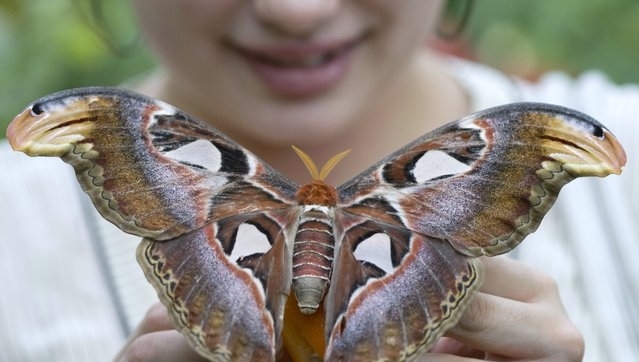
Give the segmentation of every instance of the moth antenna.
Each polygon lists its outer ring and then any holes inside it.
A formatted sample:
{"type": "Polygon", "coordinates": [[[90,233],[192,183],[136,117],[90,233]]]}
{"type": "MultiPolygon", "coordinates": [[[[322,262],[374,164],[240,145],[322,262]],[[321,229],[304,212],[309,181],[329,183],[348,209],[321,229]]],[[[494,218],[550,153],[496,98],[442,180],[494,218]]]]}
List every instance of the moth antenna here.
{"type": "Polygon", "coordinates": [[[319,180],[323,181],[337,164],[352,150],[348,149],[333,156],[325,163],[321,170],[319,174],[319,180]]]}
{"type": "Polygon", "coordinates": [[[350,149],[339,153],[333,156],[325,163],[319,172],[316,165],[310,156],[296,146],[292,145],[293,149],[303,162],[314,180],[318,180],[323,181],[336,165],[351,151],[350,149]]]}
{"type": "Polygon", "coordinates": [[[293,145],[292,144],[292,148],[296,153],[305,165],[310,174],[314,181],[315,180],[319,180],[319,174],[318,169],[316,165],[309,155],[305,153],[305,152],[293,145]]]}

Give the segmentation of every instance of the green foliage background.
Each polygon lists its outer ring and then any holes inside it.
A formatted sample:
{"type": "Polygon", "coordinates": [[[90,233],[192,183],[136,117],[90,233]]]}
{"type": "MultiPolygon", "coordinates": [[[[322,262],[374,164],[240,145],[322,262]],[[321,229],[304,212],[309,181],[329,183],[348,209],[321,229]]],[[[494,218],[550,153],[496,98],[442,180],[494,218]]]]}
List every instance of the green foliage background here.
{"type": "MultiPolygon", "coordinates": [[[[90,0],[0,0],[0,137],[4,135],[6,126],[15,115],[34,99],[56,90],[87,85],[116,85],[153,67],[153,60],[137,37],[137,32],[126,0],[103,0],[104,12],[109,22],[105,27],[95,23],[95,19],[89,15],[90,0]],[[112,39],[116,47],[110,47],[106,39],[112,39]],[[103,34],[105,29],[110,29],[111,34],[103,34]]],[[[453,48],[474,58],[515,74],[533,79],[548,69],[562,69],[575,74],[587,69],[601,69],[618,82],[639,82],[639,0],[476,0],[473,14],[464,38],[454,44],[453,48]]]]}

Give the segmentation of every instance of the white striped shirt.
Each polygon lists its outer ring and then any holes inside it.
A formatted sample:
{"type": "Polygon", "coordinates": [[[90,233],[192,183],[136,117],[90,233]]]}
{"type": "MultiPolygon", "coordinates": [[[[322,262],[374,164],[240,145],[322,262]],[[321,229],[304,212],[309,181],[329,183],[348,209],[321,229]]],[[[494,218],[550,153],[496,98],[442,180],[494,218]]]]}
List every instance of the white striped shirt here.
{"type": "MultiPolygon", "coordinates": [[[[0,299],[0,361],[15,362],[48,361],[53,362],[110,361],[156,296],[134,259],[139,238],[125,234],[100,218],[81,192],[71,168],[52,158],[31,158],[12,151],[5,141],[0,143],[0,299]]],[[[639,153],[639,88],[634,86],[620,87],[613,85],[599,73],[588,73],[575,80],[554,72],[535,84],[514,80],[483,66],[461,61],[452,61],[453,73],[469,92],[475,110],[500,104],[524,100],[541,101],[568,106],[586,112],[602,122],[619,137],[628,154],[629,163],[621,177],[612,176],[604,179],[579,179],[563,189],[558,201],[537,232],[525,240],[512,255],[552,275],[557,281],[569,315],[584,334],[586,341],[586,362],[639,360],[639,261],[639,222],[639,163],[634,159],[639,153]]]]}

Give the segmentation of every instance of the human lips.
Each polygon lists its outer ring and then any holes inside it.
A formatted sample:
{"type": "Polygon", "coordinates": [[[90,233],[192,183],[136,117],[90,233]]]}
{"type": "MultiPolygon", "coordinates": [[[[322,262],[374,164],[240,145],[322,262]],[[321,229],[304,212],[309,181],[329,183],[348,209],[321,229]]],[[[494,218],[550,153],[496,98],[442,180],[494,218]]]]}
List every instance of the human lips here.
{"type": "Polygon", "coordinates": [[[229,45],[242,59],[248,63],[253,71],[262,82],[272,91],[283,96],[298,97],[311,96],[322,92],[336,85],[345,75],[349,66],[353,49],[361,42],[362,36],[342,41],[300,43],[296,42],[268,45],[241,45],[230,41],[229,45]]]}

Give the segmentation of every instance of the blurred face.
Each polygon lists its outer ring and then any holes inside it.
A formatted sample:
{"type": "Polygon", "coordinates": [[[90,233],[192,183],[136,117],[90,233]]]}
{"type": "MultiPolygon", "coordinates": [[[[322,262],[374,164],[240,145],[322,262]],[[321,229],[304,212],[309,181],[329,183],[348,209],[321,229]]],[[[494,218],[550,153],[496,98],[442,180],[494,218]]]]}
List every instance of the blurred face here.
{"type": "Polygon", "coordinates": [[[441,0],[370,0],[350,1],[328,0],[131,0],[148,41],[169,73],[171,101],[179,100],[180,105],[207,117],[212,124],[233,135],[269,143],[289,143],[293,141],[322,141],[355,124],[368,108],[382,97],[422,47],[427,36],[432,30],[440,14],[441,0]]]}

